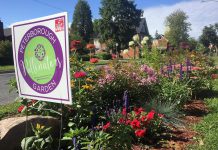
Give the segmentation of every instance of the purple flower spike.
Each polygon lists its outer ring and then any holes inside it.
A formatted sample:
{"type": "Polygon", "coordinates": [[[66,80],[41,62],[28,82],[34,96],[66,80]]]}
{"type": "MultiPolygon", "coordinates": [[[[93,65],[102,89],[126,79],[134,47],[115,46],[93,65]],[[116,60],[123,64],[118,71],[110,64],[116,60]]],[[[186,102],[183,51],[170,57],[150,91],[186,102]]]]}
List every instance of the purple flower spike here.
{"type": "Polygon", "coordinates": [[[180,64],[180,80],[182,80],[183,76],[183,70],[182,72],[183,68],[182,64],[180,64]]]}
{"type": "Polygon", "coordinates": [[[124,102],[124,106],[126,109],[128,113],[129,103],[129,99],[128,92],[127,89],[124,93],[123,100],[124,102]]]}

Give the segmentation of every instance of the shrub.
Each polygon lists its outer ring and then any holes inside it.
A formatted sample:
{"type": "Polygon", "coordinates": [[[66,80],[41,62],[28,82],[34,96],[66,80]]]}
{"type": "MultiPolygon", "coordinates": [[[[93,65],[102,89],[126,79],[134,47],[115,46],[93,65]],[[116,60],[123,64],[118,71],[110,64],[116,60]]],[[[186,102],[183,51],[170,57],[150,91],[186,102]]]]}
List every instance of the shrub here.
{"type": "Polygon", "coordinates": [[[12,43],[9,41],[0,41],[0,58],[1,62],[0,60],[0,65],[9,65],[13,64],[13,56],[12,43]]]}
{"type": "Polygon", "coordinates": [[[112,59],[112,58],[111,54],[107,53],[99,53],[98,55],[97,53],[97,57],[101,59],[106,60],[112,59]]]}

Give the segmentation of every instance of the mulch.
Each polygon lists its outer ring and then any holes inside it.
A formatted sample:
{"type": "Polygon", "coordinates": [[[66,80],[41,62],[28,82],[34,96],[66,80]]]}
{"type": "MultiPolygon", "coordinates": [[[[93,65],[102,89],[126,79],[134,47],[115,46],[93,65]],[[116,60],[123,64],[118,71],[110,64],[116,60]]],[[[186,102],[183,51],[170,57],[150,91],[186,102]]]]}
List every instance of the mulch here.
{"type": "Polygon", "coordinates": [[[180,119],[184,122],[184,127],[180,127],[178,128],[172,127],[168,134],[167,135],[169,136],[163,137],[164,141],[162,144],[158,144],[153,146],[154,147],[145,147],[143,148],[139,146],[133,146],[133,150],[184,150],[187,146],[195,143],[194,137],[195,137],[199,134],[196,132],[192,130],[190,126],[198,123],[202,120],[203,116],[207,114],[209,112],[206,105],[205,105],[204,101],[200,100],[193,100],[184,106],[184,108],[185,116],[180,119]]]}

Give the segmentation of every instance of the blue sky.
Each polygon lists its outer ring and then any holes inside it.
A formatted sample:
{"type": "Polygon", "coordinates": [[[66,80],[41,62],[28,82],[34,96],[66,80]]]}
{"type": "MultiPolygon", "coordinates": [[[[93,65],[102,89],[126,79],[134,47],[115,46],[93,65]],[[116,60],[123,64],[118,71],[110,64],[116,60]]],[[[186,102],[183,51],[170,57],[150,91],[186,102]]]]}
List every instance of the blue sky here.
{"type": "MultiPolygon", "coordinates": [[[[164,33],[164,20],[166,16],[176,9],[181,9],[188,13],[187,14],[191,16],[190,21],[194,23],[193,29],[195,30],[190,32],[191,36],[198,37],[203,26],[211,23],[218,22],[218,13],[211,13],[218,10],[218,2],[212,2],[202,3],[201,0],[135,0],[137,7],[144,10],[144,16],[146,17],[150,34],[151,32],[152,36],[157,29],[160,33],[164,33]],[[205,13],[209,13],[210,14],[205,15],[205,13]],[[194,28],[199,28],[197,30],[194,28]]],[[[13,23],[18,21],[22,21],[35,18],[49,15],[60,12],[67,11],[69,16],[69,22],[72,22],[72,17],[73,13],[77,0],[2,0],[0,7],[0,18],[4,23],[4,28],[9,27],[13,23]]],[[[100,0],[87,0],[90,5],[94,19],[100,17],[99,14],[100,0]]]]}

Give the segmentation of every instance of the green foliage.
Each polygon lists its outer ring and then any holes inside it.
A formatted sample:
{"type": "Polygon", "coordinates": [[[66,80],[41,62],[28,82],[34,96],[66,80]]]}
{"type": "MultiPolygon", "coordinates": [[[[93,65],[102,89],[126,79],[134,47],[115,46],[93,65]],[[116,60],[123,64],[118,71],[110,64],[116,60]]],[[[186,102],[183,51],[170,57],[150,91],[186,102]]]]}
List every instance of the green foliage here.
{"type": "Polygon", "coordinates": [[[118,50],[123,49],[128,47],[128,43],[136,32],[136,27],[140,25],[139,24],[141,19],[140,18],[142,14],[142,10],[137,9],[135,3],[134,5],[134,1],[124,0],[102,0],[101,2],[102,6],[100,9],[100,14],[102,18],[102,19],[99,20],[100,32],[100,37],[104,42],[108,40],[108,39],[112,39],[119,44],[118,50]]]}
{"type": "Polygon", "coordinates": [[[177,47],[179,46],[180,42],[184,42],[188,41],[189,34],[188,33],[190,29],[191,24],[188,22],[187,21],[188,17],[185,12],[184,12],[180,10],[176,10],[167,17],[165,21],[166,26],[168,29],[165,34],[166,38],[168,39],[170,43],[177,47]]]}
{"type": "Polygon", "coordinates": [[[1,62],[0,60],[0,65],[8,65],[13,64],[13,56],[12,43],[9,41],[0,41],[0,56],[1,62]]]}
{"type": "Polygon", "coordinates": [[[114,136],[110,139],[109,143],[108,150],[113,150],[117,149],[122,150],[131,150],[133,139],[133,137],[132,137],[134,133],[133,132],[132,128],[130,126],[122,125],[117,125],[119,126],[115,126],[111,134],[114,136]]]}
{"type": "Polygon", "coordinates": [[[66,145],[68,150],[73,150],[79,147],[82,149],[93,150],[106,149],[108,146],[109,141],[112,137],[109,134],[102,131],[92,131],[88,129],[88,127],[85,128],[83,127],[79,128],[75,128],[75,129],[70,128],[70,130],[66,133],[64,134],[63,141],[68,141],[68,143],[66,145]],[[72,142],[72,140],[75,140],[75,143],[72,142]]]}
{"type": "Polygon", "coordinates": [[[211,26],[206,26],[203,28],[203,32],[201,36],[200,37],[200,42],[206,47],[207,47],[211,44],[210,43],[215,45],[218,46],[218,30],[217,30],[215,25],[209,25],[211,26]]]}
{"type": "Polygon", "coordinates": [[[177,81],[179,80],[165,79],[163,78],[161,81],[160,86],[161,84],[161,90],[158,96],[160,98],[157,98],[163,102],[170,103],[176,103],[178,107],[179,106],[183,106],[187,101],[191,99],[191,90],[192,89],[188,88],[188,84],[183,82],[177,81]]]}
{"type": "Polygon", "coordinates": [[[111,54],[104,52],[102,53],[98,53],[96,56],[101,59],[104,60],[108,60],[112,58],[111,54]]]}
{"type": "Polygon", "coordinates": [[[193,38],[189,38],[188,41],[189,47],[190,45],[190,50],[197,50],[196,47],[197,49],[198,41],[193,38]]]}
{"type": "Polygon", "coordinates": [[[86,0],[79,0],[75,7],[74,13],[73,16],[73,21],[71,26],[71,30],[73,33],[76,32],[81,36],[84,41],[89,42],[92,36],[93,32],[92,15],[89,4],[88,4],[86,0]]]}
{"type": "Polygon", "coordinates": [[[50,134],[51,127],[47,128],[45,128],[45,127],[38,124],[37,125],[35,129],[33,126],[34,125],[30,125],[32,126],[32,129],[35,135],[33,136],[27,137],[22,140],[21,143],[22,150],[48,150],[52,149],[52,145],[53,139],[50,134]]]}
{"type": "Polygon", "coordinates": [[[86,55],[78,56],[84,61],[89,61],[90,59],[90,55],[86,54],[88,55],[86,55]]]}

